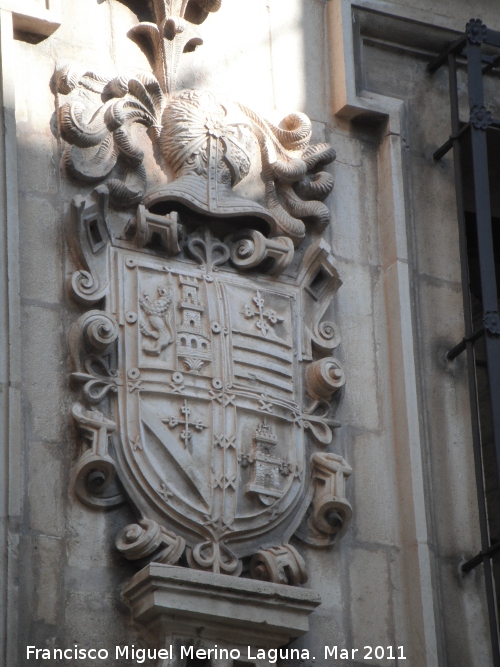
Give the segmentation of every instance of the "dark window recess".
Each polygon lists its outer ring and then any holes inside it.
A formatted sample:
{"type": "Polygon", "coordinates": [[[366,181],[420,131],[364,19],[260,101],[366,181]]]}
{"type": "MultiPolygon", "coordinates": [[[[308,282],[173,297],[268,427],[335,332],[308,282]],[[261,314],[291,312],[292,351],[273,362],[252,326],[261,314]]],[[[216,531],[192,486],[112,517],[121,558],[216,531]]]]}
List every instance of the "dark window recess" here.
{"type": "Polygon", "coordinates": [[[438,161],[452,148],[453,152],[459,235],[464,314],[464,336],[447,354],[449,362],[466,351],[476,481],[481,539],[481,548],[477,555],[461,565],[463,575],[482,564],[484,571],[494,667],[500,667],[499,630],[500,570],[500,322],[498,292],[500,281],[500,142],[500,118],[494,118],[484,94],[484,77],[492,70],[500,67],[500,32],[488,29],[479,19],[473,19],[467,24],[465,33],[429,64],[428,70],[431,74],[444,65],[448,66],[451,119],[451,136],[435,153],[433,158],[438,161]],[[469,118],[460,119],[457,80],[457,62],[464,63],[467,69],[469,118]]]}
{"type": "Polygon", "coordinates": [[[320,268],[313,278],[308,287],[309,291],[316,298],[320,298],[321,294],[327,283],[329,276],[323,268],[320,268]]]}
{"type": "Polygon", "coordinates": [[[101,235],[97,219],[93,219],[88,222],[88,226],[92,242],[94,247],[99,246],[103,241],[102,235],[101,235]]]}
{"type": "MultiPolygon", "coordinates": [[[[477,225],[475,211],[465,211],[466,234],[467,242],[469,273],[469,282],[471,297],[475,303],[480,305],[482,301],[481,281],[479,267],[479,252],[477,236],[477,225]]],[[[500,285],[500,217],[492,217],[492,227],[495,270],[497,285],[500,285]]],[[[496,151],[498,179],[500,194],[500,147],[497,153],[496,151]]]]}

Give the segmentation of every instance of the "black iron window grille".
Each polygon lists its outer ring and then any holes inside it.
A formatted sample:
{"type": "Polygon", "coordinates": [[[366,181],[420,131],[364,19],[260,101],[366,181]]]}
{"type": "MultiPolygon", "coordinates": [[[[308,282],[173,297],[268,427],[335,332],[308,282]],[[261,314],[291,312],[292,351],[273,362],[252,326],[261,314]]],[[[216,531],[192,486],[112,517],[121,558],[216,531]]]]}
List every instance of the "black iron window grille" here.
{"type": "MultiPolygon", "coordinates": [[[[434,159],[439,160],[452,148],[453,154],[458,217],[465,332],[463,339],[446,354],[450,362],[466,350],[472,425],[472,430],[481,538],[481,550],[475,557],[462,564],[461,569],[464,574],[483,563],[484,569],[494,667],[500,667],[497,597],[500,591],[500,570],[497,569],[496,589],[493,563],[495,555],[500,552],[500,504],[498,494],[500,475],[500,322],[497,279],[500,238],[500,220],[492,217],[491,202],[492,164],[496,158],[500,174],[500,141],[498,150],[492,150],[493,133],[500,137],[500,118],[495,118],[486,105],[484,76],[500,66],[500,32],[489,29],[480,19],[473,19],[467,24],[465,33],[427,66],[432,74],[444,65],[448,66],[451,115],[451,136],[434,154],[434,159]],[[466,65],[468,84],[469,118],[462,121],[459,114],[459,95],[457,83],[457,68],[462,63],[466,65]],[[472,193],[472,205],[466,206],[466,188],[472,193]],[[488,496],[492,483],[497,492],[488,496]]],[[[500,178],[495,190],[500,191],[500,178]]]]}

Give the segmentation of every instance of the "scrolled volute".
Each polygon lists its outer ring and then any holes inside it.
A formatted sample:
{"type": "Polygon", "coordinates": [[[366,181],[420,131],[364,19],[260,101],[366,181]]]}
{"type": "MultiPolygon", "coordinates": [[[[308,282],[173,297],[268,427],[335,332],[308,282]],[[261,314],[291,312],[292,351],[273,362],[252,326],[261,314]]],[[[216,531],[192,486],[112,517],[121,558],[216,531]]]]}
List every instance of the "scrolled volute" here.
{"type": "Polygon", "coordinates": [[[115,463],[108,453],[108,443],[109,435],[116,430],[116,423],[106,418],[100,411],[87,409],[77,401],[72,408],[73,417],[78,427],[83,433],[88,444],[87,448],[81,456],[77,466],[75,478],[75,493],[82,502],[93,507],[111,507],[123,502],[122,494],[118,492],[110,496],[105,496],[104,492],[110,487],[115,478],[115,463]]]}
{"type": "Polygon", "coordinates": [[[129,524],[117,535],[115,543],[118,550],[128,560],[136,561],[146,559],[164,564],[173,565],[179,560],[185,548],[185,540],[164,528],[154,521],[149,519],[141,519],[138,524],[129,524]]]}
{"type": "Polygon", "coordinates": [[[231,238],[232,243],[231,252],[231,262],[240,269],[247,270],[258,267],[262,267],[263,272],[273,275],[280,275],[292,262],[294,254],[293,242],[288,237],[277,237],[267,240],[258,230],[244,229],[236,233],[231,238]],[[271,260],[268,264],[265,260],[271,260]]]}
{"type": "Polygon", "coordinates": [[[352,469],[341,456],[331,453],[315,453],[311,458],[313,469],[313,478],[315,489],[313,501],[313,510],[311,521],[314,528],[329,539],[331,543],[339,540],[345,533],[352,517],[352,508],[345,496],[345,480],[352,474],[352,469]]]}
{"type": "Polygon", "coordinates": [[[92,310],[80,317],[73,326],[70,336],[70,343],[73,351],[75,351],[80,343],[89,352],[93,351],[102,352],[115,342],[118,337],[118,324],[115,320],[99,310],[92,310]]]}
{"type": "Polygon", "coordinates": [[[95,454],[92,450],[88,450],[82,456],[78,464],[76,476],[77,480],[76,489],[76,493],[81,500],[86,501],[88,494],[95,495],[101,494],[110,486],[114,479],[116,471],[114,461],[107,455],[103,455],[95,454]]]}
{"type": "Polygon", "coordinates": [[[250,565],[250,573],[252,578],[279,584],[292,585],[296,586],[307,582],[307,574],[304,561],[302,557],[295,548],[288,544],[260,550],[253,556],[250,565]]]}
{"type": "Polygon", "coordinates": [[[345,385],[345,374],[339,362],[334,357],[326,357],[320,360],[311,362],[306,369],[306,383],[308,392],[313,399],[329,401],[340,388],[345,385]]]}
{"type": "Polygon", "coordinates": [[[98,281],[94,279],[94,278],[90,272],[83,270],[79,270],[74,272],[71,278],[71,290],[73,298],[79,303],[86,305],[94,305],[103,299],[108,291],[108,285],[102,288],[98,281]]]}
{"type": "Polygon", "coordinates": [[[341,340],[338,328],[335,322],[331,321],[323,321],[315,326],[311,336],[311,340],[316,349],[324,353],[330,352],[339,346],[341,340]]]}
{"type": "Polygon", "coordinates": [[[85,197],[78,195],[74,197],[71,203],[71,238],[74,243],[75,252],[81,265],[81,269],[73,273],[70,281],[69,290],[72,297],[76,302],[87,307],[94,306],[106,296],[109,289],[106,276],[107,258],[107,241],[114,237],[108,219],[109,189],[104,185],[98,185],[89,196],[85,197]]]}

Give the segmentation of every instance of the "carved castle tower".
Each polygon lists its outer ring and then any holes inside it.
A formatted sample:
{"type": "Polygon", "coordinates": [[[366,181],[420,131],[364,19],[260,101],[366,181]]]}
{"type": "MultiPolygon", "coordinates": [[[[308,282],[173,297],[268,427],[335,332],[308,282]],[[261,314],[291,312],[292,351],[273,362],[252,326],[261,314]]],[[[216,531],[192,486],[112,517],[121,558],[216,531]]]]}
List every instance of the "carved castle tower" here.
{"type": "Polygon", "coordinates": [[[178,356],[185,357],[193,357],[210,359],[211,346],[208,334],[203,330],[201,317],[204,311],[204,305],[200,302],[198,293],[199,287],[197,278],[180,275],[179,280],[181,287],[181,300],[179,307],[182,313],[181,325],[177,329],[177,344],[178,356]]]}

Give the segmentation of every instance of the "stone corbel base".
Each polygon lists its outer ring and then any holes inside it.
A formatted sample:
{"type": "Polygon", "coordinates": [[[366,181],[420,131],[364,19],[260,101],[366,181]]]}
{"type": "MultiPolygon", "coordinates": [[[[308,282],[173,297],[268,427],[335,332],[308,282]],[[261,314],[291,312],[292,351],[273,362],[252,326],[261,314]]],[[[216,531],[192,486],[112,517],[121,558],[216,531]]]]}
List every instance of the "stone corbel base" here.
{"type": "MultiPolygon", "coordinates": [[[[134,619],[148,628],[163,647],[175,643],[174,654],[180,653],[180,645],[212,646],[245,648],[240,659],[247,661],[247,647],[267,649],[279,647],[306,633],[309,628],[308,616],[321,602],[319,594],[312,590],[211,573],[173,566],[152,563],[140,571],[129,581],[124,590],[124,598],[133,610],[134,619]]],[[[176,660],[181,655],[174,655],[173,664],[182,664],[176,660]]]]}

